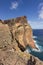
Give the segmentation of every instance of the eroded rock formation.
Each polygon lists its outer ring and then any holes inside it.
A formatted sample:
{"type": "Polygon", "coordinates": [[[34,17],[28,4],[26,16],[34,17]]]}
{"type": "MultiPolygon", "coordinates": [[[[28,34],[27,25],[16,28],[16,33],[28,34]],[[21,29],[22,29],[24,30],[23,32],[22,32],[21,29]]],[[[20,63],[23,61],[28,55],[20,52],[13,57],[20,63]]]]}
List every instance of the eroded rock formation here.
{"type": "MultiPolygon", "coordinates": [[[[26,16],[18,17],[14,19],[10,19],[10,20],[4,20],[4,21],[0,20],[0,65],[30,65],[32,63],[32,65],[34,64],[35,65],[36,64],[37,65],[36,62],[35,58],[34,57],[32,62],[32,58],[31,55],[25,52],[24,52],[26,48],[26,46],[29,46],[33,48],[36,48],[34,41],[33,41],[32,36],[33,34],[32,34],[32,29],[30,25],[27,22],[26,16]],[[23,51],[23,52],[22,51],[23,51]]],[[[39,62],[40,63],[40,61],[39,62]]],[[[41,62],[41,63],[43,63],[41,62]]],[[[42,65],[42,64],[41,65],[42,65]]]]}
{"type": "MultiPolygon", "coordinates": [[[[26,46],[29,46],[33,48],[36,48],[33,39],[32,39],[32,29],[31,28],[31,26],[27,23],[26,16],[23,16],[23,17],[19,17],[15,19],[11,19],[11,20],[4,20],[4,21],[2,21],[2,23],[0,23],[1,26],[0,26],[0,29],[1,29],[0,32],[1,32],[1,36],[3,34],[3,37],[8,36],[8,37],[4,38],[4,41],[6,39],[8,41],[9,44],[14,43],[15,39],[19,47],[20,47],[20,49],[24,50],[22,48],[24,48],[25,50],[26,46]],[[4,35],[3,33],[5,33],[4,35]],[[9,42],[10,39],[10,42],[9,42]],[[1,31],[1,30],[3,30],[1,31]],[[11,38],[13,38],[11,39],[11,38]],[[2,28],[3,28],[3,29],[2,28]],[[5,29],[5,30],[4,30],[5,29]],[[3,32],[2,32],[3,31],[3,32]],[[8,38],[8,39],[7,39],[8,38]]],[[[1,37],[0,38],[1,38],[1,37]]],[[[3,40],[3,39],[2,39],[3,40]]],[[[5,42],[4,42],[5,43],[5,42]]]]}

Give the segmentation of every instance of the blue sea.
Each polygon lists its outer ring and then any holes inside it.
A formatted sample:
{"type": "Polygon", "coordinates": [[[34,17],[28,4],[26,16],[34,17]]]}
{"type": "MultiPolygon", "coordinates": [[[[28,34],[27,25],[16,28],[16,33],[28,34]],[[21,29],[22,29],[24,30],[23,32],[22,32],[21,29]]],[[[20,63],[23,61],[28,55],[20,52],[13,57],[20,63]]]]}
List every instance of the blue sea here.
{"type": "Polygon", "coordinates": [[[38,49],[37,51],[37,49],[33,49],[29,47],[28,50],[30,53],[31,54],[39,58],[39,59],[43,61],[43,29],[33,29],[33,37],[35,44],[38,49]]]}

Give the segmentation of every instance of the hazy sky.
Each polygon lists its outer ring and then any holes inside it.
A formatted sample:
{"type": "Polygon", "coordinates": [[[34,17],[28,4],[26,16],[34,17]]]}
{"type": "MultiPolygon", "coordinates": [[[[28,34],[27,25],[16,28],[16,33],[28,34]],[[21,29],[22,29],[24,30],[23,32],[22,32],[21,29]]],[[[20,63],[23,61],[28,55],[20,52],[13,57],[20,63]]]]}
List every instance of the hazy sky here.
{"type": "Polygon", "coordinates": [[[22,16],[26,15],[27,17],[27,19],[30,24],[32,28],[37,29],[43,29],[43,0],[0,0],[0,19],[5,20],[3,19],[8,19],[17,17],[18,16],[22,16]]]}

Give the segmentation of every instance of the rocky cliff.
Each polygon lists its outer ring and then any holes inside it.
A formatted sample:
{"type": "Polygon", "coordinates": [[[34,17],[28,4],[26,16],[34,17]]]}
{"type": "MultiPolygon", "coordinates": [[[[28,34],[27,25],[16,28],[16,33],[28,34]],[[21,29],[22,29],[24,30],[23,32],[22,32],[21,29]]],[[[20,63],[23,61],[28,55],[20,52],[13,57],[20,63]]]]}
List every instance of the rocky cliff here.
{"type": "Polygon", "coordinates": [[[36,48],[35,44],[32,38],[32,34],[33,36],[32,32],[32,28],[31,27],[27,22],[26,16],[21,16],[23,17],[18,17],[14,19],[4,20],[5,21],[1,20],[0,21],[0,65],[43,65],[42,61],[41,61],[29,54],[25,52],[23,51],[25,51],[27,46],[29,46],[33,48],[36,48]]]}

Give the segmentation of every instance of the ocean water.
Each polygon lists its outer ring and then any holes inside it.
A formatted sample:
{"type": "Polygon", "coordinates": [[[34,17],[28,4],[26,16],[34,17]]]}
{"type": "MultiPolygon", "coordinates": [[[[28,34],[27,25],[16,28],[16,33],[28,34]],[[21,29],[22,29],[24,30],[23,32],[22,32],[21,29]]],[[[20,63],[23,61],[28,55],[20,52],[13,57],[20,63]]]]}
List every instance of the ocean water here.
{"type": "Polygon", "coordinates": [[[37,51],[37,49],[33,49],[29,47],[26,49],[28,49],[27,53],[28,52],[33,55],[37,57],[41,60],[43,61],[43,29],[33,29],[33,37],[35,44],[38,49],[37,51]]]}

